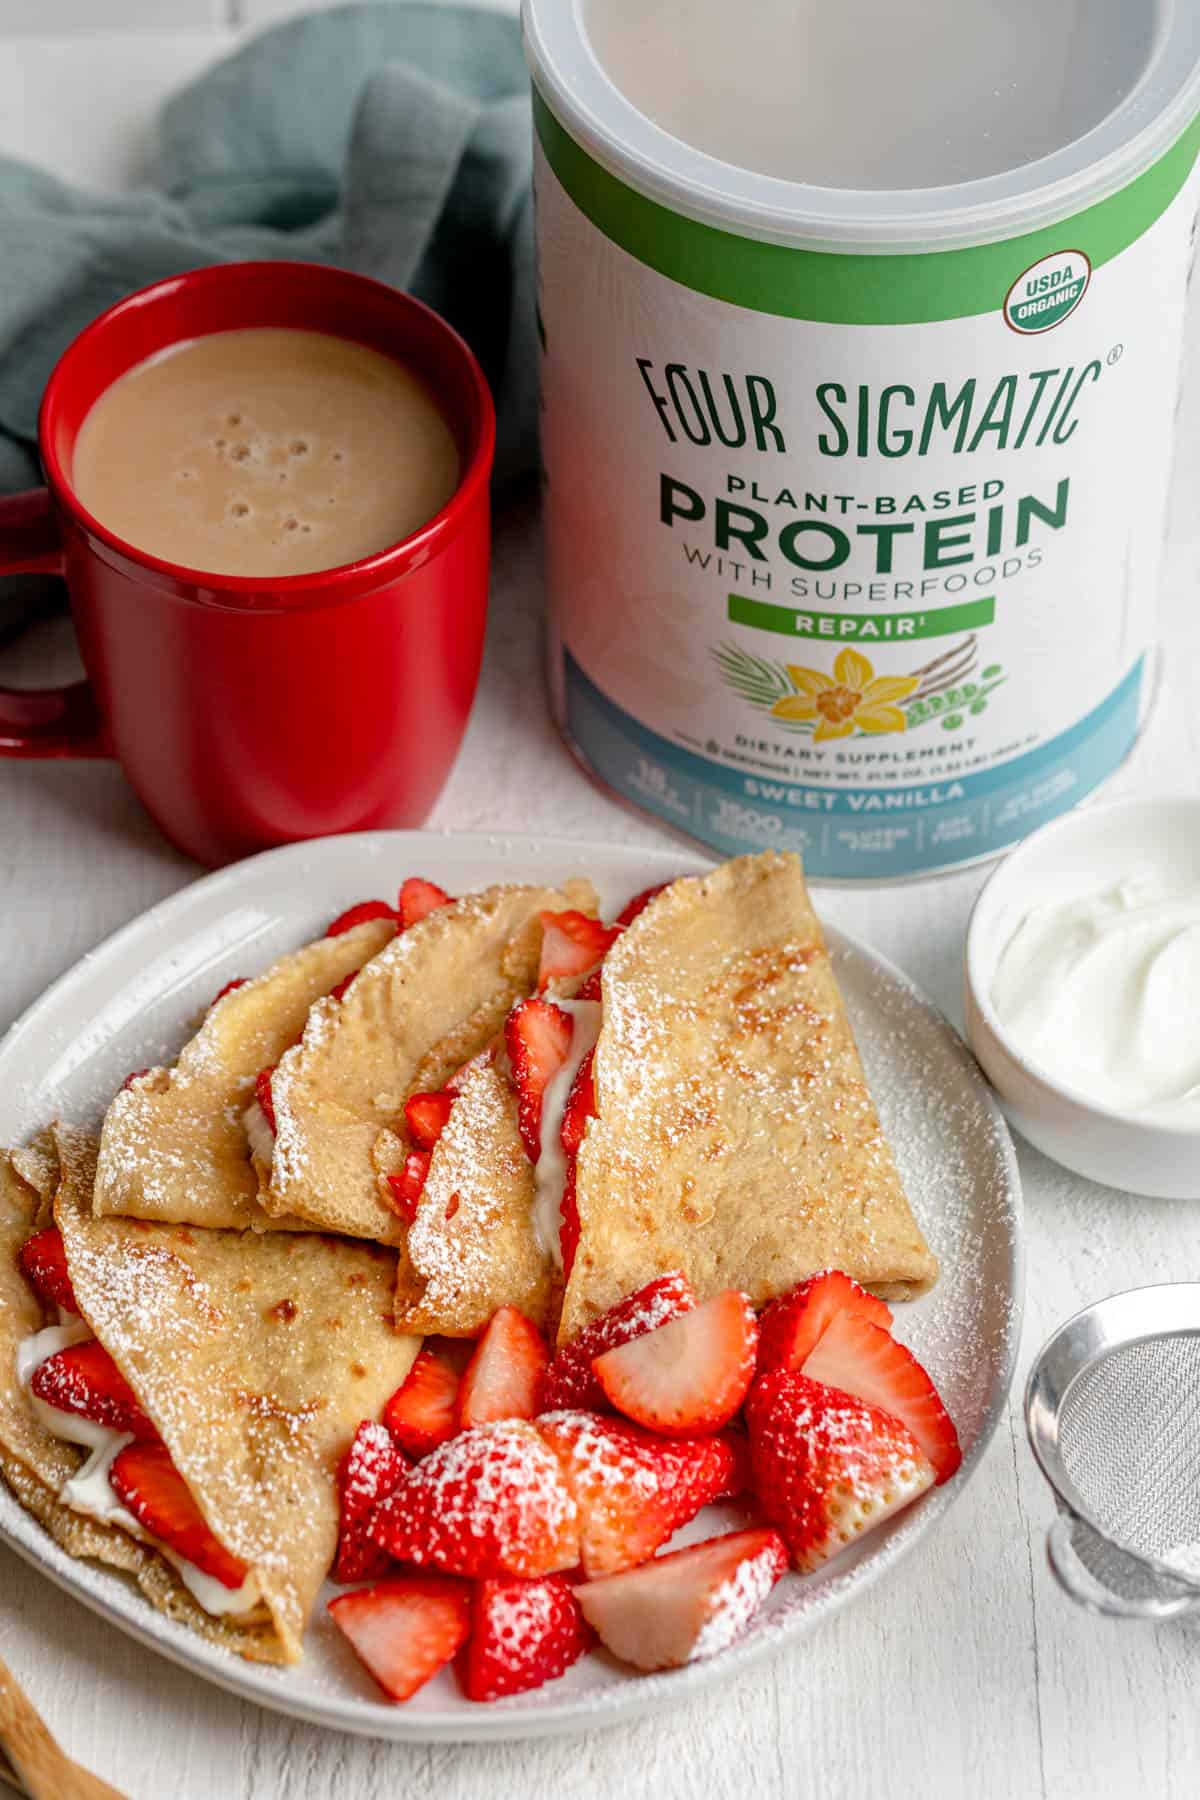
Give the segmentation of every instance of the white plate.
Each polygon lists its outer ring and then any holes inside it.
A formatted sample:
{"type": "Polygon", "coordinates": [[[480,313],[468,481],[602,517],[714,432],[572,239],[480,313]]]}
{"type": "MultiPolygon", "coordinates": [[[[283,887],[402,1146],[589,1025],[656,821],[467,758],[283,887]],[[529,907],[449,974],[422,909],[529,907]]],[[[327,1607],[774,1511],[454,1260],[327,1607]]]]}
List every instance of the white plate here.
{"type": "MultiPolygon", "coordinates": [[[[127,1577],[68,1558],[0,1486],[0,1535],[59,1585],[141,1641],[233,1693],[314,1722],[385,1739],[463,1741],[539,1735],[597,1727],[686,1698],[802,1634],[877,1578],[938,1521],[978,1462],[1005,1405],[1019,1329],[1022,1277],[1019,1180],[1010,1140],[974,1063],[946,1022],[900,972],[832,927],[828,937],[877,1103],[919,1219],[942,1264],[942,1277],[929,1297],[898,1310],[897,1331],[928,1366],[959,1429],[965,1455],[963,1472],[815,1576],[786,1575],[745,1637],[721,1655],[674,1673],[634,1677],[597,1652],[539,1691],[490,1705],[471,1705],[446,1670],[403,1707],[386,1704],[318,1605],[301,1666],[283,1671],[245,1663],[155,1613],[127,1577]]],[[[644,886],[711,865],[691,854],[517,838],[379,832],[286,847],[213,874],[163,902],[85,958],[25,1014],[0,1045],[0,1143],[15,1144],[55,1117],[97,1124],[108,1099],[129,1070],[172,1059],[213,994],[229,979],[261,970],[274,956],[320,933],[331,916],[359,897],[393,895],[404,876],[421,873],[456,893],[502,879],[553,882],[578,872],[594,879],[608,916],[644,886]]],[[[712,1509],[680,1538],[708,1535],[733,1509],[712,1509]]]]}

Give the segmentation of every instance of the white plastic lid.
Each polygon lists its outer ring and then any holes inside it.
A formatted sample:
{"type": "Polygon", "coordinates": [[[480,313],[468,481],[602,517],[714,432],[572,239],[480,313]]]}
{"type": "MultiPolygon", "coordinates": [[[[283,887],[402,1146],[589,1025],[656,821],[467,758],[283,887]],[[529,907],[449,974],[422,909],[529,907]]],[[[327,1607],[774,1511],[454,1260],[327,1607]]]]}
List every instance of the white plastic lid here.
{"type": "Polygon", "coordinates": [[[1089,129],[1039,159],[955,184],[894,189],[824,187],[753,172],[705,153],[651,121],[617,87],[596,56],[587,32],[586,11],[603,0],[522,0],[526,52],[537,87],[558,121],[597,163],[633,189],[682,215],[760,240],[804,244],[805,248],[870,252],[946,249],[1001,240],[1065,219],[1123,188],[1168,150],[1200,110],[1200,0],[1124,0],[1137,13],[1136,27],[1104,44],[1109,91],[1124,96],[1089,129]]]}

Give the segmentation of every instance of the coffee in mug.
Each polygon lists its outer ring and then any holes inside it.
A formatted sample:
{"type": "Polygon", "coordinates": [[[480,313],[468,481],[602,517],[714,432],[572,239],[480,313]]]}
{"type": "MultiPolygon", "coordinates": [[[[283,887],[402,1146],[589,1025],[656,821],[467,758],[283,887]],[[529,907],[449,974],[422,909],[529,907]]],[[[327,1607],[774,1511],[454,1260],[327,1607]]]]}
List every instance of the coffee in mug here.
{"type": "Polygon", "coordinates": [[[404,364],[372,347],[318,331],[265,327],[218,331],[180,343],[135,365],[99,396],[80,429],[73,454],[73,481],[80,500],[102,525],[144,553],[211,574],[277,578],[336,568],[396,545],[440,511],[458,486],[461,459],[451,430],[426,384],[404,364]]]}

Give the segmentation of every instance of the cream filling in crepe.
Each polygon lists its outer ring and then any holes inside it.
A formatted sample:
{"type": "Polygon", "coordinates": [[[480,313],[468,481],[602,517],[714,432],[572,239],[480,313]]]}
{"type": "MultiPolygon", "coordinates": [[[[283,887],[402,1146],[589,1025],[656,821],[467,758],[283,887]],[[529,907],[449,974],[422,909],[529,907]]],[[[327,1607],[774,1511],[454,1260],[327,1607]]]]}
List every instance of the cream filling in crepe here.
{"type": "Polygon", "coordinates": [[[242,1121],[249,1145],[253,1162],[267,1171],[271,1170],[275,1148],[275,1135],[258,1101],[254,1099],[242,1115],[242,1121]]]}
{"type": "Polygon", "coordinates": [[[567,1057],[544,1091],[540,1131],[540,1152],[535,1168],[536,1194],[533,1216],[535,1235],[542,1254],[551,1257],[561,1272],[563,1266],[561,1247],[561,1213],[566,1174],[566,1158],[561,1145],[561,1132],[567,1101],[580,1066],[597,1041],[601,1029],[602,1003],[588,1000],[556,999],[553,1003],[572,1018],[572,1032],[567,1057]]]}
{"type": "Polygon", "coordinates": [[[40,1425],[56,1439],[85,1447],[90,1453],[86,1463],[61,1487],[58,1497],[63,1504],[103,1524],[118,1527],[136,1539],[151,1544],[177,1571],[181,1580],[204,1610],[212,1616],[249,1612],[261,1599],[260,1584],[252,1570],[236,1590],[223,1584],[146,1531],[122,1503],[111,1485],[110,1473],[114,1460],[135,1437],[53,1406],[32,1393],[31,1382],[36,1369],[51,1356],[72,1345],[93,1339],[94,1335],[83,1320],[47,1328],[22,1340],[17,1347],[17,1378],[40,1425]]]}

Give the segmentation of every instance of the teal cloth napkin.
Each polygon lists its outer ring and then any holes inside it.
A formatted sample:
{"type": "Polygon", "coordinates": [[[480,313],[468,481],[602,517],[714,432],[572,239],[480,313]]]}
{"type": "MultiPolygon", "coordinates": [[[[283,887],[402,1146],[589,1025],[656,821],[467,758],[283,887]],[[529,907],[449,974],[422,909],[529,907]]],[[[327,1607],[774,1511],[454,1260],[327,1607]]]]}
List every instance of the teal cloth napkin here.
{"type": "Polygon", "coordinates": [[[516,20],[477,7],[391,0],[312,14],[269,29],[173,98],[162,112],[156,186],[113,198],[86,193],[17,160],[0,158],[0,492],[37,482],[36,418],[42,390],[57,357],[83,326],[122,295],[169,274],[218,261],[281,257],[339,263],[417,294],[453,323],[473,346],[489,377],[498,407],[497,480],[530,468],[537,450],[528,86],[516,20]]]}

